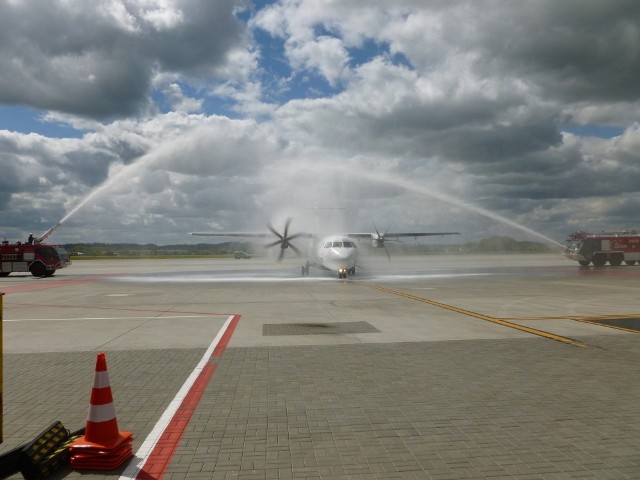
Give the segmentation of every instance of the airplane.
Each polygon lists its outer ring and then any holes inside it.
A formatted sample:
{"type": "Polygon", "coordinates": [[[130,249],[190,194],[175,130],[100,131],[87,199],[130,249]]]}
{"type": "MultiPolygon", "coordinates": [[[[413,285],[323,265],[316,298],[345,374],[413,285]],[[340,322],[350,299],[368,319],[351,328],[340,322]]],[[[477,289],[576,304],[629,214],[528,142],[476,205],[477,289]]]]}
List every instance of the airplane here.
{"type": "Polygon", "coordinates": [[[320,238],[310,233],[302,232],[290,235],[289,229],[292,219],[288,217],[282,233],[278,232],[271,224],[266,225],[271,233],[231,232],[194,232],[190,235],[199,236],[261,238],[267,238],[275,235],[276,240],[266,245],[265,248],[279,246],[280,250],[277,261],[282,261],[285,251],[290,248],[300,257],[300,250],[291,243],[295,238],[307,238],[312,239],[312,243],[309,247],[309,257],[305,265],[301,267],[302,276],[309,275],[309,267],[313,266],[332,271],[337,273],[339,279],[345,279],[350,275],[355,275],[358,256],[358,251],[354,239],[370,239],[374,247],[384,248],[390,261],[390,255],[384,241],[399,241],[400,237],[407,237],[455,235],[461,234],[457,232],[421,232],[391,233],[388,228],[382,235],[374,224],[375,232],[335,234],[320,238]]]}

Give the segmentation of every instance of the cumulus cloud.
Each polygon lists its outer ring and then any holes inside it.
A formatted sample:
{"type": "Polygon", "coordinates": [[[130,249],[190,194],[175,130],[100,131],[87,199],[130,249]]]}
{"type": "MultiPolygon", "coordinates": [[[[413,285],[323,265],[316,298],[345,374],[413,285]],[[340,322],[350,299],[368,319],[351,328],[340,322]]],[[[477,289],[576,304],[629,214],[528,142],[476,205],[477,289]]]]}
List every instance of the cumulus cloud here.
{"type": "Polygon", "coordinates": [[[137,114],[149,104],[148,94],[154,76],[162,72],[179,73],[188,79],[202,77],[225,67],[229,54],[242,42],[242,29],[233,12],[234,2],[200,2],[195,0],[152,2],[101,0],[85,5],[60,0],[27,2],[5,1],[0,4],[3,13],[0,19],[0,60],[3,66],[0,72],[0,102],[7,104],[27,104],[45,110],[55,110],[98,119],[105,119],[137,114]]]}

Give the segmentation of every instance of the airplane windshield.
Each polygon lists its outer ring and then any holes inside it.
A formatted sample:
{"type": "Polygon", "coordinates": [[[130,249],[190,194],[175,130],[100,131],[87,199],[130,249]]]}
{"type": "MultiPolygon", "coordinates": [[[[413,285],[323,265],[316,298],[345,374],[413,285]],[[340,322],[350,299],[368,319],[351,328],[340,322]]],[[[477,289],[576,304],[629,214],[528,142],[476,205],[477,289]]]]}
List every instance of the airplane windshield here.
{"type": "Polygon", "coordinates": [[[353,242],[349,241],[337,241],[333,242],[329,241],[324,244],[324,248],[356,248],[356,246],[353,242]]]}

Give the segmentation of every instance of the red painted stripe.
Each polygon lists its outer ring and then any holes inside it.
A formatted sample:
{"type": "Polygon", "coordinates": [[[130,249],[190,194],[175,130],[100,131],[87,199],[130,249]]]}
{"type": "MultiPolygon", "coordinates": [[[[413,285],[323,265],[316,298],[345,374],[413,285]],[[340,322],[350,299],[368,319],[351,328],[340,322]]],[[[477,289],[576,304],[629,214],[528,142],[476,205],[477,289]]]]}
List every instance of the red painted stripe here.
{"type": "Polygon", "coordinates": [[[240,315],[234,315],[234,316],[229,326],[223,335],[220,341],[213,351],[212,358],[220,358],[224,352],[231,338],[240,319],[240,315]]]}
{"type": "Polygon", "coordinates": [[[205,388],[214,372],[217,364],[213,363],[207,363],[184,399],[175,415],[171,420],[151,452],[145,464],[136,477],[136,479],[145,480],[158,480],[162,479],[177,447],[186,427],[197,407],[205,388]]]}

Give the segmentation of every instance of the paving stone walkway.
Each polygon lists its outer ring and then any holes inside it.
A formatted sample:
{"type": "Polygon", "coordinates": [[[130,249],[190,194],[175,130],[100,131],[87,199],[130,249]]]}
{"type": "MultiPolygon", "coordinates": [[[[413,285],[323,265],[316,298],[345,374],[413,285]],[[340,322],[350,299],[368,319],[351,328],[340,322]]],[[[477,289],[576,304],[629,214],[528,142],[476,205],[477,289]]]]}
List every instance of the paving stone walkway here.
{"type": "MultiPolygon", "coordinates": [[[[314,346],[227,348],[180,443],[167,472],[165,479],[481,479],[640,479],[640,336],[631,334],[580,338],[590,346],[586,350],[543,339],[522,339],[314,346]]],[[[96,354],[85,353],[5,354],[4,415],[4,452],[28,440],[54,420],[61,420],[68,429],[84,426],[96,354]]],[[[135,433],[135,452],[204,352],[200,349],[107,351],[107,361],[120,427],[135,433]]],[[[62,471],[56,478],[118,478],[119,471],[107,475],[62,471]]]]}

